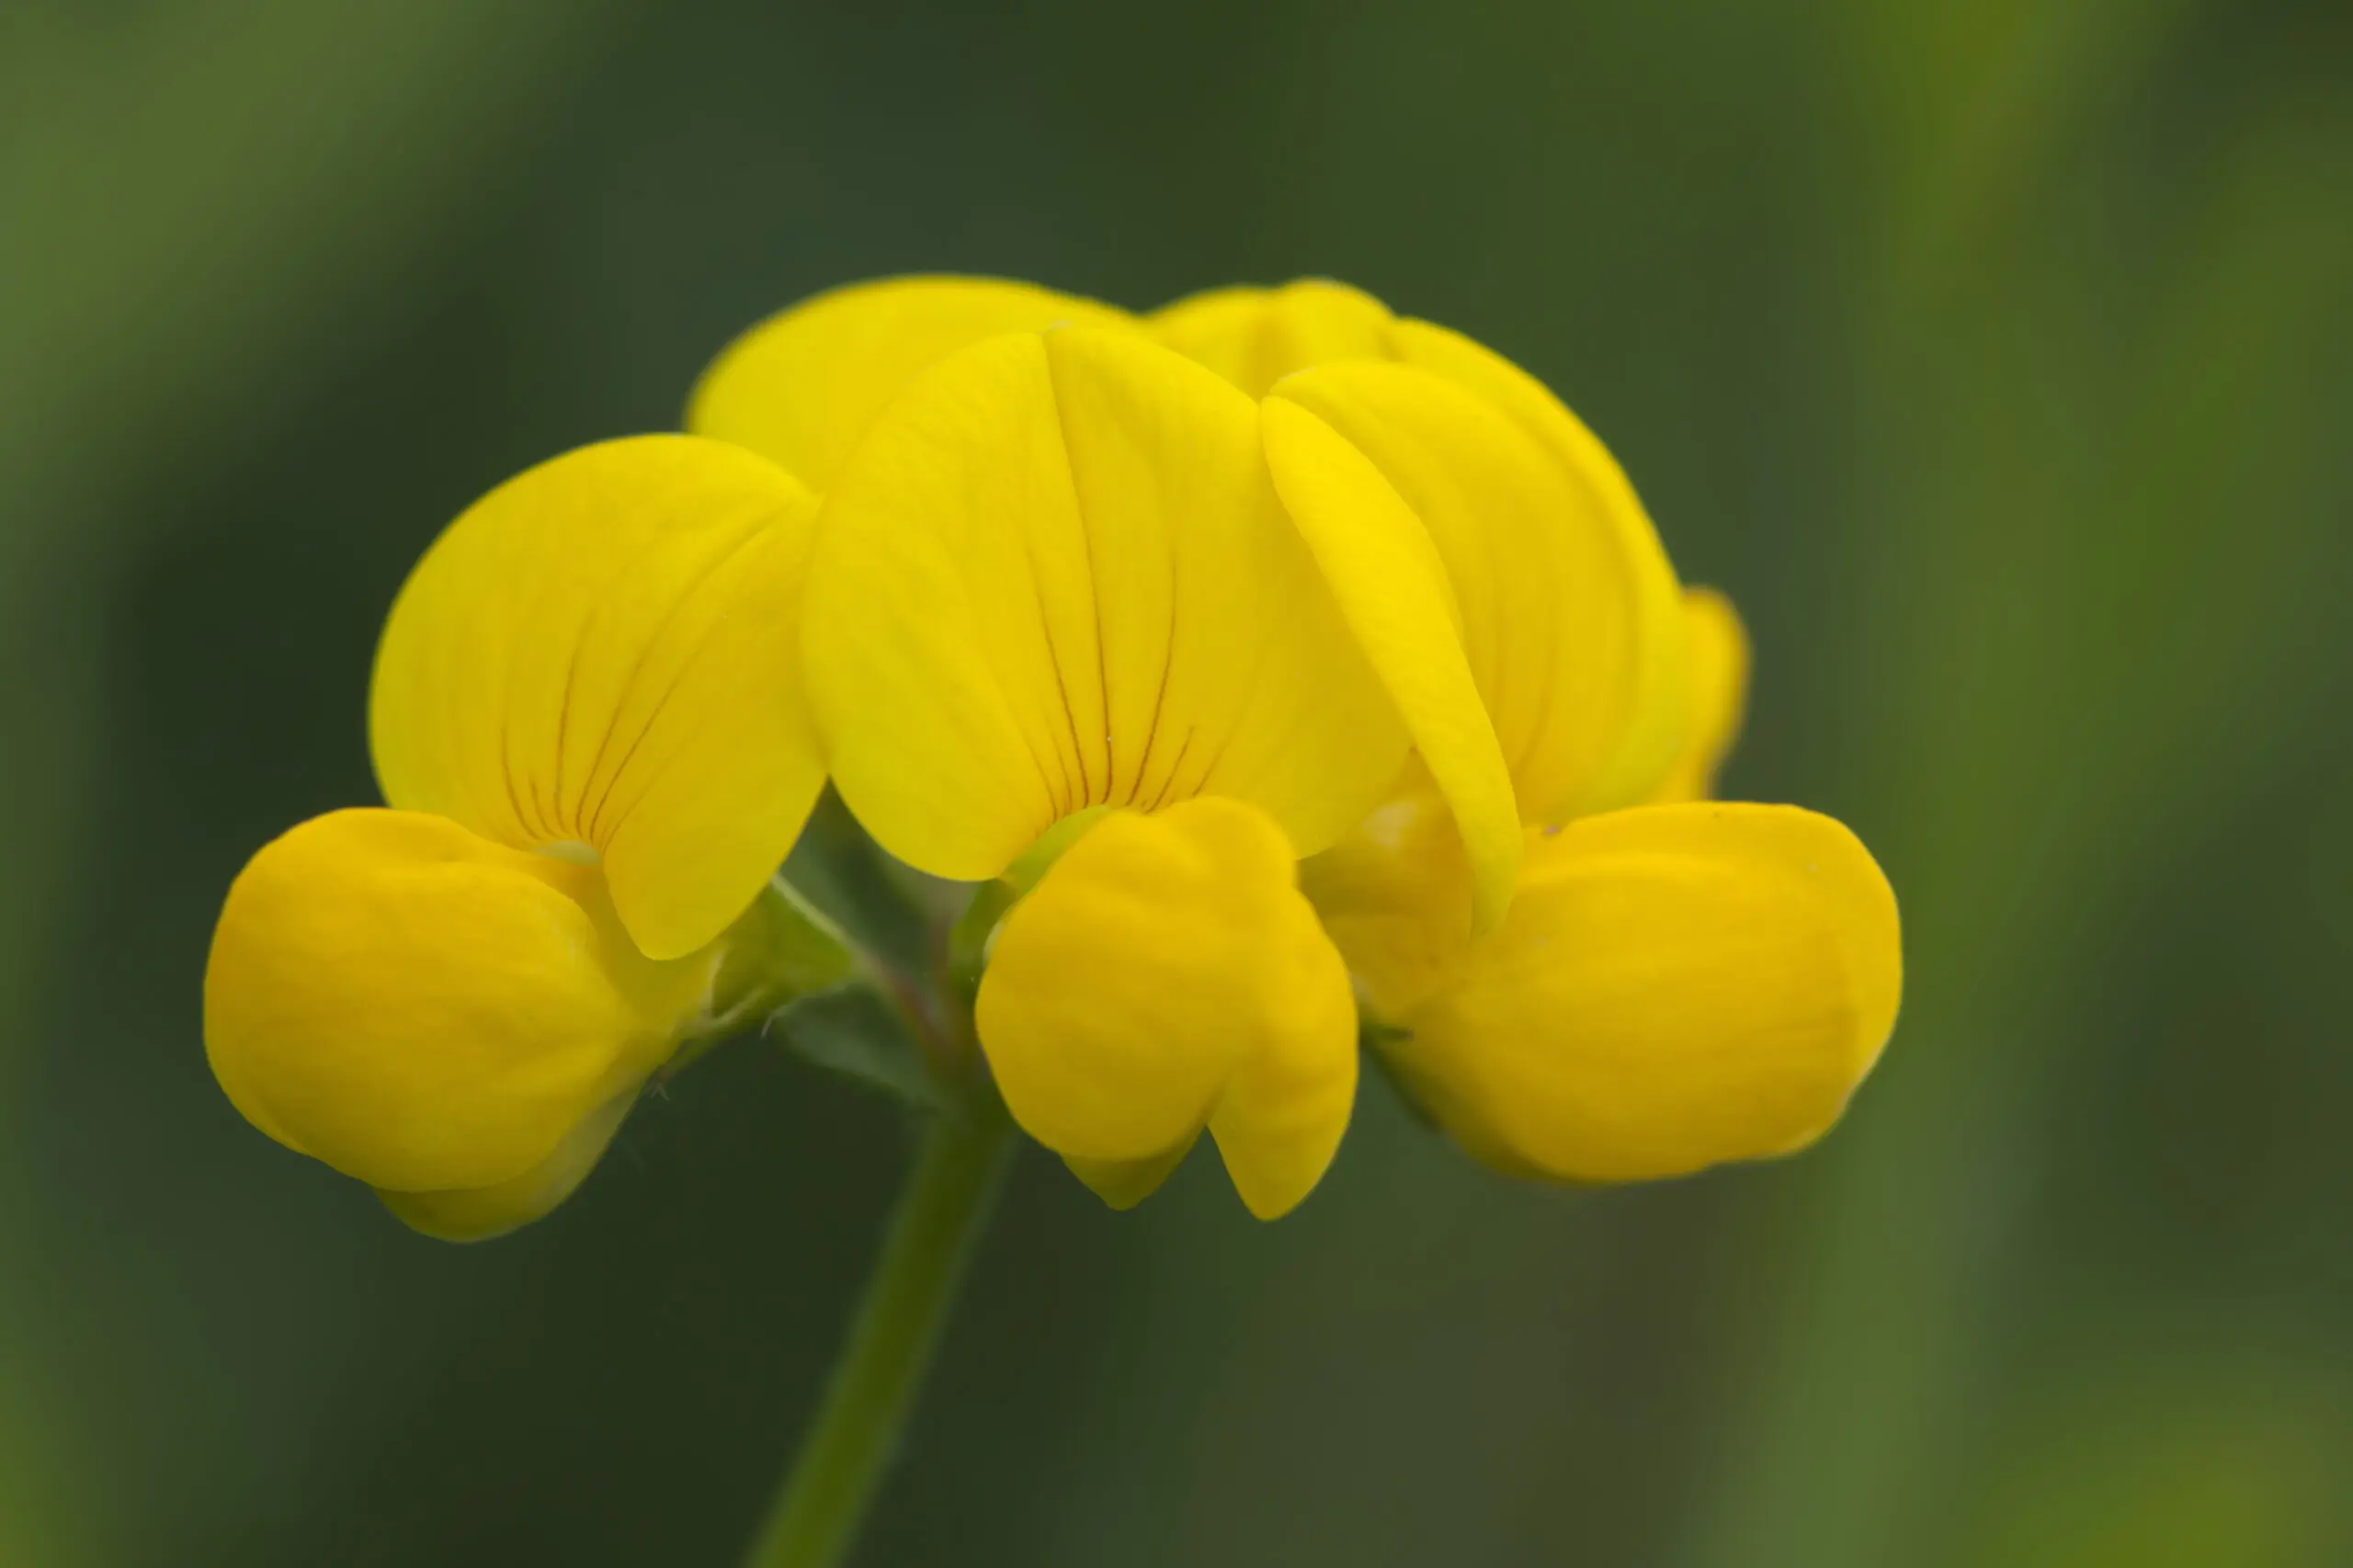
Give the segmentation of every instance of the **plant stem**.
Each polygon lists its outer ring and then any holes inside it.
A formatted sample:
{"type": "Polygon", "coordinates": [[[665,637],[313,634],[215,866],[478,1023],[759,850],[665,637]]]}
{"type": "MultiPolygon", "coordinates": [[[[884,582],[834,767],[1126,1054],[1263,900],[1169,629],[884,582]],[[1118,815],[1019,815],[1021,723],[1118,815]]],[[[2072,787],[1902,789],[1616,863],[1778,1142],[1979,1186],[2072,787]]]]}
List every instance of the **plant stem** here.
{"type": "Polygon", "coordinates": [[[918,1394],[966,1268],[995,1201],[1011,1142],[1011,1122],[993,1094],[984,1093],[929,1115],[916,1159],[892,1214],[879,1258],[819,1409],[745,1559],[746,1568],[835,1568],[844,1562],[881,1481],[918,1394]]]}

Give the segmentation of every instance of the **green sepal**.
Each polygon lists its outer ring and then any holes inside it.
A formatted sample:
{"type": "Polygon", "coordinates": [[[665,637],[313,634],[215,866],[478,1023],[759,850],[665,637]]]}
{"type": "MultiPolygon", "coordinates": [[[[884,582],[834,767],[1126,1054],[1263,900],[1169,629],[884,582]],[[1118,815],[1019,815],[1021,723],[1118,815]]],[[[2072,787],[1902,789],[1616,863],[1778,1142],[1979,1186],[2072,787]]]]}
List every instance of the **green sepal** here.
{"type": "Polygon", "coordinates": [[[831,918],[850,941],[901,975],[927,974],[933,962],[933,935],[938,911],[931,907],[947,887],[909,869],[880,849],[828,786],[785,864],[783,876],[831,918]]]}
{"type": "Polygon", "coordinates": [[[712,989],[712,1008],[715,1015],[747,1022],[798,999],[838,987],[860,972],[859,956],[833,921],[781,878],[773,879],[730,932],[727,949],[712,989]]]}
{"type": "Polygon", "coordinates": [[[1060,858],[1115,810],[1108,805],[1095,805],[1059,819],[1014,860],[1003,875],[1017,895],[1033,890],[1060,858]]]}
{"type": "Polygon", "coordinates": [[[1062,855],[1113,811],[1108,806],[1094,806],[1059,820],[1012,862],[1001,878],[978,885],[949,932],[945,973],[968,1006],[976,994],[991,940],[999,924],[1016,903],[1031,892],[1062,855]]]}
{"type": "Polygon", "coordinates": [[[730,929],[703,1012],[683,1027],[679,1047],[661,1070],[663,1079],[673,1077],[720,1044],[800,999],[830,991],[852,981],[861,972],[861,958],[830,920],[780,878],[773,880],[730,929]]]}
{"type": "Polygon", "coordinates": [[[998,880],[977,886],[966,909],[949,934],[947,976],[961,994],[961,999],[968,1006],[977,993],[990,942],[998,925],[1021,895],[1008,881],[998,880]]]}
{"type": "Polygon", "coordinates": [[[771,1015],[770,1026],[794,1053],[824,1068],[883,1091],[911,1105],[936,1109],[946,1104],[946,1094],[926,1054],[891,1002],[870,983],[860,980],[796,1000],[771,1015]]]}

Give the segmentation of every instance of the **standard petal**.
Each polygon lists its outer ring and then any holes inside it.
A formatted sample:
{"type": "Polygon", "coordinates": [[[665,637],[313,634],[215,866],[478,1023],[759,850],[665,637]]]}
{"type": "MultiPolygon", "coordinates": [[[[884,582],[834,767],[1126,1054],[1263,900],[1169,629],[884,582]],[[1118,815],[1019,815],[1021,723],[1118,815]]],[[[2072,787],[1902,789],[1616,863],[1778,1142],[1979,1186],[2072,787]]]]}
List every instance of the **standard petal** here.
{"type": "Polygon", "coordinates": [[[1690,687],[1690,718],[1684,747],[1651,800],[1654,803],[1703,800],[1712,795],[1716,776],[1737,738],[1744,719],[1751,664],[1750,642],[1735,608],[1727,597],[1709,587],[1691,587],[1684,595],[1690,687]]]}
{"type": "Polygon", "coordinates": [[[828,489],[873,421],[916,373],[959,349],[990,337],[1070,323],[1116,328],[1131,319],[1115,308],[1019,281],[957,276],[911,276],[850,285],[813,296],[755,326],[733,341],[706,370],[688,403],[688,429],[739,444],[770,458],[821,490],[828,489]]]}
{"type": "Polygon", "coordinates": [[[1268,816],[1236,801],[1201,798],[1149,816],[1125,812],[1108,816],[1058,860],[999,927],[978,994],[975,1024],[997,1083],[1017,1122],[1121,1203],[1150,1190],[1207,1125],[1246,1205],[1262,1219],[1288,1212],[1316,1183],[1336,1150],[1352,1106],[1357,1069],[1355,1009],[1345,969],[1295,885],[1291,846],[1268,816]]]}
{"type": "Polygon", "coordinates": [[[1057,820],[1099,804],[1154,810],[1197,795],[1224,796],[1257,804],[1309,849],[1332,842],[1376,799],[1405,750],[1401,724],[1268,483],[1251,403],[1190,361],[1129,333],[1066,328],[979,344],[925,372],[888,411],[825,502],[811,567],[804,654],[813,702],[837,789],[884,848],[925,871],[970,881],[994,877],[1057,820]]]}
{"type": "Polygon", "coordinates": [[[438,815],[370,809],[339,811],[299,825],[259,851],[233,884],[216,928],[204,984],[207,1057],[225,1092],[250,1121],[278,1141],[377,1187],[413,1192],[494,1187],[531,1176],[586,1119],[633,1090],[669,1053],[676,1030],[707,994],[716,957],[658,964],[641,957],[614,918],[595,868],[497,846],[438,815]]]}
{"type": "Polygon", "coordinates": [[[799,834],[824,774],[798,673],[801,586],[816,503],[801,483],[765,460],[718,440],[648,436],[586,447],[527,472],[478,502],[448,528],[415,570],[393,608],[380,647],[371,694],[370,735],[380,781],[391,805],[449,816],[484,836],[518,848],[577,842],[601,854],[621,922],[649,956],[675,958],[710,943],[756,896],[799,834]]]}
{"type": "Polygon", "coordinates": [[[1616,541],[1623,581],[1631,583],[1636,701],[1612,754],[1557,820],[1642,801],[1655,788],[1682,748],[1688,716],[1683,608],[1679,585],[1659,538],[1625,473],[1600,440],[1539,381],[1496,353],[1457,333],[1426,322],[1401,319],[1392,337],[1398,358],[1449,380],[1505,412],[1551,456],[1563,477],[1583,494],[1584,509],[1606,519],[1616,541]]]}
{"type": "Polygon", "coordinates": [[[1462,949],[1448,983],[1391,1022],[1404,1031],[1383,1048],[1428,1108],[1475,1154],[1506,1170],[1586,1181],[1676,1176],[1718,1163],[1790,1153],[1826,1131],[1875,1062],[1893,1025],[1902,988],[1899,926],[1893,892],[1866,849],[1836,821],[1790,807],[1698,803],[1639,808],[1581,820],[1536,842],[1509,918],[1492,939],[1462,949]]]}
{"type": "Polygon", "coordinates": [[[1508,904],[1518,867],[1521,824],[1509,768],[1468,655],[1468,628],[1444,558],[1423,522],[1369,458],[1315,413],[1280,396],[1261,404],[1261,426],[1267,462],[1289,515],[1310,547],[1367,654],[1383,678],[1428,773],[1447,801],[1468,852],[1473,877],[1472,926],[1491,930],[1508,904]]]}
{"type": "Polygon", "coordinates": [[[1146,328],[1158,341],[1211,369],[1254,398],[1263,396],[1279,380],[1304,368],[1362,359],[1394,358],[1392,333],[1397,320],[1383,302],[1350,286],[1327,279],[1305,278],[1277,288],[1241,287],[1212,290],[1176,301],[1146,317],[1146,328]]]}
{"type": "Polygon", "coordinates": [[[1512,775],[1523,821],[1561,821],[1591,794],[1601,770],[1612,761],[1642,701],[1641,584],[1620,548],[1617,527],[1584,484],[1497,405],[1431,371],[1406,365],[1360,363],[1309,370],[1280,382],[1269,403],[1294,403],[1314,415],[1365,458],[1420,520],[1442,558],[1461,611],[1465,650],[1512,775]]]}
{"type": "MultiPolygon", "coordinates": [[[[1629,481],[1607,449],[1542,384],[1499,355],[1449,329],[1392,314],[1381,301],[1344,285],[1309,278],[1281,287],[1225,289],[1182,301],[1146,318],[1146,330],[1257,396],[1297,371],[1386,361],[1420,368],[1470,392],[1512,421],[1544,453],[1552,471],[1542,488],[1554,494],[1539,515],[1561,517],[1553,547],[1590,552],[1597,526],[1616,558],[1605,579],[1626,601],[1620,624],[1634,696],[1625,718],[1608,723],[1609,753],[1595,763],[1579,754],[1562,758],[1558,769],[1578,772],[1583,782],[1563,802],[1522,801],[1560,819],[1643,801],[1655,789],[1684,744],[1687,690],[1679,590],[1666,555],[1629,481]]],[[[1432,467],[1475,437],[1458,434],[1433,450],[1415,426],[1433,415],[1399,423],[1394,409],[1381,412],[1392,438],[1370,458],[1417,506],[1427,494],[1432,467]]],[[[1457,498],[1494,503],[1508,493],[1507,515],[1521,517],[1535,493],[1519,460],[1486,467],[1493,450],[1449,477],[1449,485],[1484,489],[1457,498]]],[[[1560,624],[1578,637],[1594,636],[1582,619],[1562,616],[1560,624]]],[[[1325,399],[1309,404],[1355,433],[1325,399]]],[[[1591,681],[1593,665],[1580,660],[1569,666],[1591,681]]],[[[1606,680],[1614,687],[1623,677],[1614,663],[1606,680]]],[[[1530,523],[1507,528],[1525,538],[1530,523]]]]}

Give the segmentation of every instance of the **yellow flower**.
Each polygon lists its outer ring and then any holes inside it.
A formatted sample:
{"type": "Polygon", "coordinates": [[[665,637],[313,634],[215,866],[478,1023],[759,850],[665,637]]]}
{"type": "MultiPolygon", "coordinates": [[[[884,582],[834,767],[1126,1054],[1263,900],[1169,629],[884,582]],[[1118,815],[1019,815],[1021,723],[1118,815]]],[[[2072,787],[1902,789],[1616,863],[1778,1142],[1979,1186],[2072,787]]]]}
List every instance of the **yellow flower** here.
{"type": "Polygon", "coordinates": [[[709,1012],[730,928],[763,892],[813,803],[824,772],[796,674],[801,590],[815,501],[792,476],[738,447],[687,437],[648,437],[588,447],[535,468],[485,496],[444,532],[400,593],[379,649],[370,703],[370,743],[389,810],[338,811],[299,826],[260,850],[233,884],[217,926],[204,987],[207,1055],[234,1105],[271,1137],[371,1185],[413,1226],[458,1239],[497,1233],[547,1211],[585,1177],[642,1086],[709,1012]]]}
{"type": "Polygon", "coordinates": [[[1832,1121],[1892,1027],[1900,963],[1893,898],[1868,855],[1834,822],[1786,808],[1641,806],[1702,795],[1738,724],[1747,652],[1728,601],[1679,585],[1631,487],[1602,445],[1537,381],[1483,347],[1334,283],[1214,291],[1141,319],[1023,285],[964,278],[899,280],[837,290],[760,326],[722,358],[698,391],[692,422],[827,475],[805,648],[812,700],[842,795],[885,848],[919,868],[960,880],[995,878],[1075,837],[1004,921],[980,989],[979,1037],[1016,1118],[1115,1203],[1140,1199],[1206,1126],[1254,1211],[1279,1213],[1314,1184],[1347,1119],[1340,991],[1324,942],[1336,943],[1392,1062],[1467,1148],[1506,1169],[1588,1178],[1661,1175],[1789,1149],[1832,1121]],[[1298,855],[1322,933],[1302,923],[1290,865],[1298,855]],[[1231,392],[1143,347],[1147,338],[1218,373],[1231,392]]]}
{"type": "Polygon", "coordinates": [[[1267,399],[1268,458],[1295,517],[1328,507],[1336,529],[1367,514],[1404,511],[1424,526],[1444,557],[1479,686],[1512,767],[1520,819],[1530,828],[1508,916],[1485,940],[1455,940],[1472,889],[1454,828],[1425,781],[1413,778],[1359,831],[1306,869],[1305,884],[1376,1016],[1375,1040],[1432,1114],[1477,1156],[1509,1171],[1590,1181],[1662,1176],[1802,1147],[1832,1124],[1889,1037],[1900,996],[1900,941],[1893,893],[1860,843],[1833,820],[1788,807],[1665,804],[1704,798],[1740,722],[1747,673],[1747,640],[1728,600],[1706,589],[1680,591],[1629,483],[1600,445],[1541,386],[1483,349],[1339,285],[1311,280],[1275,290],[1223,290],[1179,302],[1151,318],[1151,331],[1267,399]]]}
{"type": "MultiPolygon", "coordinates": [[[[1256,395],[1273,392],[1322,415],[1348,437],[1438,540],[1458,593],[1484,598],[1517,593],[1518,600],[1472,616],[1518,660],[1542,667],[1522,630],[1529,622],[1555,633],[1554,664],[1587,699],[1580,710],[1546,712],[1539,733],[1528,710],[1564,689],[1502,668],[1492,652],[1478,664],[1500,733],[1520,761],[1538,758],[1582,781],[1582,789],[1515,768],[1521,799],[1536,816],[1558,820],[1618,804],[1704,798],[1740,724],[1747,675],[1747,638],[1731,601],[1711,588],[1676,589],[1671,567],[1631,484],[1601,443],[1539,382],[1481,346],[1432,324],[1398,318],[1370,295],[1326,279],[1303,279],[1276,289],[1226,288],[1193,296],[1152,313],[1146,330],[1256,395]],[[1486,407],[1483,417],[1415,377],[1360,369],[1279,382],[1322,366],[1409,366],[1446,381],[1486,407]],[[1595,711],[1591,699],[1620,660],[1641,667],[1631,686],[1618,688],[1634,717],[1595,711]],[[1545,473],[1530,475],[1528,451],[1495,425],[1497,414],[1536,442],[1545,473]],[[1594,747],[1618,736],[1614,763],[1598,768],[1569,735],[1594,747]],[[1586,559],[1561,562],[1563,550],[1581,550],[1586,559]],[[1572,593],[1553,597],[1563,577],[1572,593]]],[[[1295,414],[1269,414],[1296,428],[1295,414]]]]}
{"type": "MultiPolygon", "coordinates": [[[[1345,970],[1294,888],[1296,857],[1331,845],[1380,797],[1406,755],[1408,733],[1275,493],[1260,455],[1256,405],[1211,374],[1127,329],[1061,326],[981,341],[919,374],[868,433],[824,505],[810,568],[804,672],[836,789],[881,846],[916,869],[961,881],[998,878],[1056,825],[1090,812],[1101,818],[1050,867],[1004,924],[976,1002],[979,1040],[1014,1118],[1116,1200],[1136,1198],[1207,1128],[1251,1209],[1268,1217],[1295,1205],[1325,1168],[1346,1126],[1357,1068],[1352,1005],[1345,970]]],[[[1461,666],[1449,632],[1427,649],[1432,667],[1461,666]]]]}

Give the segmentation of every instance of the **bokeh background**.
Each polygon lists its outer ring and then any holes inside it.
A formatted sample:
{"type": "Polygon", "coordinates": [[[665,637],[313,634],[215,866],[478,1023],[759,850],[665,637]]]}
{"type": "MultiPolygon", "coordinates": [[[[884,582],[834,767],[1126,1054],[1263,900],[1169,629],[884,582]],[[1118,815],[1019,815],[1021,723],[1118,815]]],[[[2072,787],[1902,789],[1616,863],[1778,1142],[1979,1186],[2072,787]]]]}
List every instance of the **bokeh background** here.
{"type": "Polygon", "coordinates": [[[8,1],[0,15],[0,1562],[30,1567],[727,1563],[812,1403],[903,1158],[890,1108],[756,1043],[732,1049],[644,1109],[580,1199],[526,1234],[472,1250],[430,1244],[237,1120],[204,1070],[196,1002],[212,911],[245,855],[301,816],[373,798],[361,733],[365,671],[382,610],[418,551],[472,497],[531,461],[590,438],[672,426],[698,367],[739,327],[820,286],[911,268],[1009,272],[1140,307],[1210,283],[1332,273],[1491,342],[1549,379],[1622,455],[1686,573],[1739,598],[1760,649],[1752,723],[1729,789],[1835,812],[1874,846],[1904,901],[1911,976],[1896,1042],[1840,1131],[1804,1159],[1649,1188],[1563,1194],[1490,1178],[1420,1131],[1372,1082],[1336,1172],[1296,1217],[1259,1228],[1203,1162],[1133,1215],[1113,1216],[1034,1151],[1022,1164],[861,1564],[1658,1564],[1679,1568],[2328,1565],[2353,1560],[2353,9],[2335,0],[1794,0],[762,4],[699,0],[8,1]]]}

